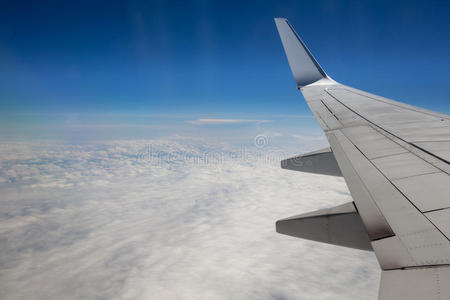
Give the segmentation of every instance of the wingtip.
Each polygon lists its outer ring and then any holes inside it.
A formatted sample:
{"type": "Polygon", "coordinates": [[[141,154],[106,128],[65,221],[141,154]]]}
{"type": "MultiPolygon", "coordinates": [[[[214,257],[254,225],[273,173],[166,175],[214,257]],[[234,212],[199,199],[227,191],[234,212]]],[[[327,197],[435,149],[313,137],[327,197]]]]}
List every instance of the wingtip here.
{"type": "Polygon", "coordinates": [[[287,19],[282,17],[275,17],[274,20],[275,22],[280,21],[287,21],[287,19]]]}
{"type": "Polygon", "coordinates": [[[307,48],[301,39],[294,30],[290,23],[284,18],[275,18],[275,25],[276,25],[294,78],[297,82],[297,86],[302,87],[328,77],[324,71],[307,48]]]}

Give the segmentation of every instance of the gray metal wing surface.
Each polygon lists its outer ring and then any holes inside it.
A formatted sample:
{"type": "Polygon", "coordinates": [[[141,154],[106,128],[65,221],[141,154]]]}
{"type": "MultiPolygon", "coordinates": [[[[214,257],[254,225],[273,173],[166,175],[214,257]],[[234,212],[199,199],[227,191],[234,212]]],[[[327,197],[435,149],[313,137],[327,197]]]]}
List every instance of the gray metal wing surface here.
{"type": "MultiPolygon", "coordinates": [[[[324,72],[286,19],[278,17],[275,21],[294,77],[309,107],[325,133],[340,171],[345,180],[374,252],[382,269],[379,299],[450,299],[450,116],[394,101],[337,83],[324,72]]],[[[312,222],[301,222],[306,225],[312,222]]]]}

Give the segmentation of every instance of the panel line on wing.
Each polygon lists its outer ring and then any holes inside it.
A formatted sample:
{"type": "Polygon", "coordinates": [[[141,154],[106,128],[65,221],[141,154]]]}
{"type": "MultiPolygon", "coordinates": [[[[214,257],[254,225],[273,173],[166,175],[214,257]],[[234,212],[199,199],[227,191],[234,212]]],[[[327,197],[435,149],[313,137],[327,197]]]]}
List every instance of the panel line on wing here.
{"type": "Polygon", "coordinates": [[[445,160],[445,159],[438,156],[431,152],[424,151],[423,149],[413,143],[410,143],[402,138],[392,133],[387,131],[382,127],[374,122],[368,119],[364,116],[360,114],[341,101],[333,95],[327,91],[326,92],[327,94],[340,103],[348,109],[365,120],[369,123],[384,131],[385,131],[406,143],[440,160],[446,163],[447,164],[449,164],[449,162],[445,160]]]}
{"type": "MultiPolygon", "coordinates": [[[[432,212],[444,210],[449,208],[448,206],[430,210],[425,210],[421,209],[411,200],[409,196],[404,193],[398,186],[396,186],[395,182],[386,176],[383,171],[378,168],[373,162],[372,160],[367,158],[367,159],[378,172],[389,181],[394,188],[418,211],[422,213],[422,216],[424,216],[434,228],[436,230],[444,237],[450,242],[450,238],[445,233],[431,220],[427,214],[432,212]]],[[[418,232],[398,234],[394,230],[394,236],[398,235],[401,242],[401,238],[412,234],[416,235],[418,232]]],[[[430,174],[443,173],[439,171],[438,172],[419,174],[411,177],[421,176],[430,174]]],[[[377,239],[372,239],[372,242],[379,241],[389,237],[382,237],[377,239]]],[[[352,143],[359,152],[364,156],[365,156],[363,152],[357,146],[352,143]]],[[[431,229],[421,230],[420,233],[431,232],[431,229]]],[[[405,246],[407,251],[412,248],[405,246]]],[[[390,156],[400,155],[402,154],[394,154],[390,156]]],[[[400,179],[406,179],[410,177],[406,177],[400,179]]],[[[436,245],[437,246],[442,246],[442,244],[436,245]]],[[[428,248],[432,245],[427,245],[428,248]]],[[[369,194],[371,192],[368,190],[369,194]]],[[[383,210],[380,208],[381,212],[383,210]]],[[[389,221],[387,222],[391,225],[389,221]]],[[[340,130],[344,135],[344,133],[340,130]]]]}
{"type": "Polygon", "coordinates": [[[351,93],[355,94],[372,99],[373,100],[386,104],[398,107],[402,109],[405,109],[424,114],[439,118],[444,118],[450,120],[450,117],[424,109],[416,107],[413,107],[407,104],[389,99],[384,100],[375,98],[376,95],[372,95],[368,93],[365,94],[356,92],[356,91],[350,89],[343,86],[342,86],[338,88],[345,90],[351,93]]]}
{"type": "MultiPolygon", "coordinates": [[[[430,221],[406,195],[399,189],[359,151],[343,133],[342,130],[336,130],[334,137],[338,133],[343,136],[336,141],[329,134],[328,137],[333,149],[339,149],[339,145],[344,145],[349,142],[352,147],[346,147],[344,152],[346,157],[351,160],[351,165],[357,167],[356,171],[363,182],[359,184],[347,176],[349,176],[348,169],[341,167],[343,173],[356,204],[362,204],[359,200],[359,196],[354,194],[354,187],[362,184],[365,186],[391,227],[393,231],[407,250],[415,257],[413,265],[422,265],[439,264],[445,262],[450,262],[450,244],[448,239],[434,223],[430,221]]],[[[392,239],[379,239],[374,246],[376,254],[378,249],[387,249],[394,246],[392,239]]],[[[389,256],[381,256],[377,255],[384,268],[397,268],[397,264],[391,265],[389,256]]],[[[336,157],[340,164],[343,158],[339,151],[335,151],[336,157]]],[[[399,264],[403,267],[411,265],[411,264],[404,261],[399,264]]],[[[396,251],[402,251],[399,246],[395,246],[396,251]]],[[[363,221],[367,222],[363,213],[361,210],[363,221]]]]}

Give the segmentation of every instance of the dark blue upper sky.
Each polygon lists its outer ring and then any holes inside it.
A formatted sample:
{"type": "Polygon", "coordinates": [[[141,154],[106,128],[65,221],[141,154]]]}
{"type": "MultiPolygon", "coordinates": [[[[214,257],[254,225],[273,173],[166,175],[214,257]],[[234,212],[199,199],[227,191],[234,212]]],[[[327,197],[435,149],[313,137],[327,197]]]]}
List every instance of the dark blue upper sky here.
{"type": "Polygon", "coordinates": [[[208,1],[80,1],[2,1],[0,5],[0,107],[3,113],[193,113],[221,115],[235,114],[308,113],[297,92],[273,21],[274,17],[287,17],[328,74],[339,82],[395,99],[449,113],[448,95],[450,91],[450,4],[446,1],[208,1]]]}

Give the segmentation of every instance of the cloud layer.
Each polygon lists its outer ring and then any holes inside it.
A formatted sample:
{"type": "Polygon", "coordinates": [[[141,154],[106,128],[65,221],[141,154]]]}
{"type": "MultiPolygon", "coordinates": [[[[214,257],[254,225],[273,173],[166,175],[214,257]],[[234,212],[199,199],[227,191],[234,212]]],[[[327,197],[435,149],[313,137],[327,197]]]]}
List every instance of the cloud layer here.
{"type": "Polygon", "coordinates": [[[2,192],[0,222],[0,299],[337,299],[375,299],[378,287],[379,267],[372,253],[326,245],[279,235],[274,231],[274,223],[277,219],[350,201],[343,179],[281,170],[274,154],[250,148],[244,155],[238,150],[225,145],[175,138],[146,141],[119,141],[79,145],[55,143],[12,143],[0,145],[0,187],[2,192]]]}

